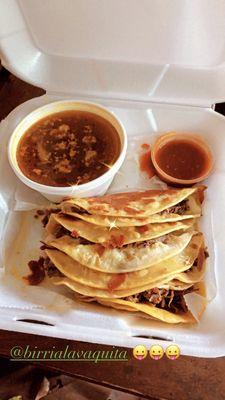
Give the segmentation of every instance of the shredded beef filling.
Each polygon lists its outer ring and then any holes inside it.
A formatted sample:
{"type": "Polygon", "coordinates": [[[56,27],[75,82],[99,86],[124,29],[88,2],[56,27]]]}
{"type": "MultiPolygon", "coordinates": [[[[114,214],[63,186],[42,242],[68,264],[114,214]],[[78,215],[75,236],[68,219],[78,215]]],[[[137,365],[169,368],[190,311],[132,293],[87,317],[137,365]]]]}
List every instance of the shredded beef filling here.
{"type": "Polygon", "coordinates": [[[35,215],[34,216],[35,218],[39,218],[39,216],[42,216],[43,217],[41,221],[44,228],[46,226],[49,220],[51,214],[54,213],[59,213],[60,211],[60,209],[54,209],[50,208],[52,209],[38,210],[37,210],[35,215]]]}
{"type": "MultiPolygon", "coordinates": [[[[192,266],[190,268],[183,272],[187,273],[191,271],[196,267],[198,266],[198,257],[197,257],[194,262],[192,266]]],[[[204,251],[204,255],[205,259],[209,257],[209,254],[207,248],[205,248],[204,251]]]]}
{"type": "Polygon", "coordinates": [[[188,310],[184,299],[184,295],[193,291],[194,291],[193,287],[188,289],[179,291],[163,289],[155,288],[151,289],[134,295],[132,295],[124,298],[124,300],[133,302],[146,304],[149,303],[155,306],[155,307],[164,309],[171,312],[176,313],[181,311],[186,313],[188,310]]]}
{"type": "MultiPolygon", "coordinates": [[[[188,200],[183,200],[178,204],[160,212],[157,214],[163,215],[173,213],[181,215],[185,213],[188,209],[189,211],[188,200]]],[[[118,247],[126,247],[130,246],[133,248],[149,247],[154,244],[158,242],[165,243],[168,239],[167,235],[162,236],[154,239],[147,240],[142,242],[137,242],[121,246],[122,245],[118,246],[118,247]]],[[[75,237],[73,233],[61,226],[56,229],[55,235],[56,239],[68,234],[70,236],[75,237]]],[[[56,210],[46,210],[46,213],[42,221],[43,224],[45,227],[48,222],[51,212],[57,213],[61,210],[56,210]]],[[[75,212],[81,214],[90,214],[85,210],[77,206],[73,206],[70,208],[71,212],[75,212]]],[[[95,244],[87,240],[79,237],[80,244],[95,244]]],[[[62,213],[66,218],[70,219],[74,219],[72,216],[62,213]]],[[[113,246],[113,247],[117,247],[117,246],[113,246]]]]}
{"type": "MultiPolygon", "coordinates": [[[[61,238],[63,236],[70,236],[74,238],[73,232],[71,232],[62,226],[60,224],[56,229],[54,233],[55,238],[61,238]]],[[[87,245],[92,244],[92,245],[96,244],[86,239],[81,237],[77,237],[78,240],[79,238],[79,244],[87,245]]],[[[43,250],[46,249],[41,247],[42,251],[43,250]]],[[[47,247],[45,248],[49,248],[48,244],[47,247]]],[[[51,245],[50,248],[52,248],[51,245]]],[[[45,245],[45,243],[43,244],[45,245]]]]}
{"type": "MultiPolygon", "coordinates": [[[[187,211],[190,209],[188,205],[188,200],[184,200],[174,206],[172,206],[158,213],[158,214],[162,215],[166,214],[173,213],[177,214],[182,215],[187,211]]],[[[78,206],[71,206],[70,211],[75,213],[84,214],[90,214],[89,212],[83,209],[78,206]]]]}
{"type": "Polygon", "coordinates": [[[36,212],[34,216],[35,219],[37,219],[41,216],[45,215],[45,210],[39,209],[37,210],[36,211],[36,212]]]}
{"type": "Polygon", "coordinates": [[[137,242],[129,244],[123,246],[125,249],[125,247],[140,248],[144,247],[149,247],[154,244],[159,242],[164,243],[166,243],[168,239],[168,236],[166,235],[162,235],[164,236],[159,237],[144,241],[140,242],[137,242]]]}
{"type": "Polygon", "coordinates": [[[78,206],[72,206],[70,209],[70,211],[76,213],[81,214],[85,214],[89,215],[91,214],[87,211],[78,206]]]}
{"type": "Polygon", "coordinates": [[[40,246],[41,251],[42,250],[47,250],[45,249],[55,250],[55,247],[52,246],[48,244],[43,241],[41,241],[39,242],[43,244],[40,246]]]}
{"type": "Polygon", "coordinates": [[[188,269],[185,271],[183,272],[185,273],[189,273],[187,272],[193,271],[194,268],[197,267],[198,263],[198,257],[197,257],[194,262],[192,266],[188,269]]]}
{"type": "Polygon", "coordinates": [[[54,235],[57,238],[59,238],[66,235],[70,235],[71,233],[70,231],[63,227],[64,226],[59,225],[56,229],[54,235]]]}
{"type": "Polygon", "coordinates": [[[176,214],[181,215],[185,214],[185,212],[190,210],[188,203],[188,200],[184,200],[174,206],[172,206],[158,213],[160,215],[164,215],[172,213],[176,214]]]}
{"type": "Polygon", "coordinates": [[[23,278],[29,285],[39,285],[44,279],[47,274],[50,277],[62,277],[63,275],[55,266],[51,261],[49,257],[39,257],[39,259],[37,260],[31,260],[28,264],[29,267],[31,271],[31,273],[27,276],[23,278]]]}
{"type": "Polygon", "coordinates": [[[209,257],[209,253],[207,248],[205,248],[204,251],[205,258],[208,258],[209,257]]]}
{"type": "MultiPolygon", "coordinates": [[[[163,236],[148,240],[145,241],[132,243],[121,246],[122,245],[116,246],[112,246],[112,248],[117,247],[124,248],[129,246],[133,248],[149,247],[150,246],[158,242],[165,243],[168,239],[167,235],[163,235],[163,236]]],[[[59,238],[66,235],[74,237],[73,232],[71,232],[65,228],[61,226],[58,226],[55,231],[54,236],[57,238],[59,238]]],[[[84,238],[80,237],[75,237],[79,240],[79,244],[88,245],[93,244],[91,245],[96,245],[96,243],[94,243],[84,238]]],[[[104,247],[106,246],[101,245],[104,247]]]]}
{"type": "MultiPolygon", "coordinates": [[[[136,242],[124,245],[121,246],[119,243],[108,248],[117,248],[115,247],[124,248],[130,247],[135,248],[142,248],[149,247],[154,244],[159,242],[164,243],[168,242],[168,237],[167,235],[163,235],[163,236],[148,240],[140,242],[136,242]]],[[[63,236],[70,236],[79,240],[79,244],[86,245],[96,245],[96,243],[94,243],[84,238],[77,236],[74,235],[75,230],[71,232],[65,228],[59,225],[56,229],[54,234],[55,238],[59,238],[63,236]]],[[[102,246],[104,250],[107,246],[104,244],[98,244],[98,246],[102,246]]],[[[44,247],[44,243],[41,249],[44,250],[45,248],[44,247]]]]}
{"type": "Polygon", "coordinates": [[[44,261],[44,266],[46,273],[49,277],[62,277],[63,275],[55,266],[51,261],[49,257],[46,257],[44,261]]]}
{"type": "Polygon", "coordinates": [[[41,283],[44,280],[45,276],[45,272],[44,261],[45,261],[44,257],[41,257],[37,260],[30,260],[32,261],[28,262],[28,266],[31,272],[28,276],[24,277],[24,280],[30,285],[37,285],[41,283]]]}

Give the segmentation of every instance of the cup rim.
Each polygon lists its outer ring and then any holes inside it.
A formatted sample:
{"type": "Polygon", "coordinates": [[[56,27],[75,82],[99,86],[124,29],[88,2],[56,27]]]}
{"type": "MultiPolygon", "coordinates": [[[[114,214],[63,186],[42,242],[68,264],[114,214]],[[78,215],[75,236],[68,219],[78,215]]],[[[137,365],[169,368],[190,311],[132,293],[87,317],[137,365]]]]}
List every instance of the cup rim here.
{"type": "Polygon", "coordinates": [[[151,154],[152,162],[158,174],[162,177],[168,182],[186,185],[191,185],[202,181],[207,178],[212,170],[213,166],[213,156],[211,150],[206,142],[201,135],[190,134],[183,132],[178,133],[176,132],[169,132],[158,137],[155,142],[152,148],[151,154]],[[209,166],[204,174],[196,178],[192,179],[182,179],[174,177],[168,174],[162,169],[161,169],[156,160],[156,155],[161,145],[162,147],[167,142],[174,139],[174,138],[183,139],[188,141],[197,143],[205,152],[207,154],[209,161],[209,166]]]}
{"type": "MultiPolygon", "coordinates": [[[[126,156],[127,144],[127,136],[125,128],[119,118],[109,109],[97,103],[88,101],[68,99],[69,100],[60,100],[46,104],[33,110],[24,117],[14,129],[10,137],[8,144],[8,160],[14,172],[19,179],[28,186],[38,192],[56,194],[66,194],[68,190],[76,192],[90,190],[96,187],[111,178],[120,168],[126,156]],[[110,169],[98,177],[90,181],[80,185],[62,186],[52,186],[41,184],[30,179],[20,170],[18,163],[15,164],[12,155],[17,149],[19,141],[18,142],[15,149],[12,149],[14,138],[21,126],[27,119],[32,117],[49,107],[59,105],[65,105],[67,104],[72,106],[69,109],[73,110],[72,104],[77,105],[77,108],[73,109],[78,110],[81,105],[92,107],[94,108],[88,112],[98,115],[98,114],[95,110],[100,110],[109,115],[117,123],[120,128],[118,134],[121,141],[121,150],[117,159],[110,169]]],[[[46,114],[51,115],[61,111],[60,109],[56,111],[53,110],[46,114]]],[[[30,126],[45,117],[41,116],[37,120],[29,125],[30,126]]],[[[24,135],[28,128],[26,128],[20,138],[24,135]]],[[[106,115],[101,117],[107,120],[106,115]]],[[[115,127],[117,131],[119,130],[115,127]]]]}

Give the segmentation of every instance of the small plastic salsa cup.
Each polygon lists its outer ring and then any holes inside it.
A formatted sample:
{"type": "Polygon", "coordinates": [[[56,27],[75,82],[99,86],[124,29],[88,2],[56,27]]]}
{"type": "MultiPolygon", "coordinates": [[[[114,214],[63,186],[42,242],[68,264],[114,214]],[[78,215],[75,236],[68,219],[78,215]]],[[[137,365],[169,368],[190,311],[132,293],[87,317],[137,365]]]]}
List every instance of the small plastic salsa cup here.
{"type": "Polygon", "coordinates": [[[170,132],[159,137],[153,145],[151,154],[152,162],[157,174],[163,181],[176,186],[189,186],[202,181],[207,178],[211,171],[213,166],[213,158],[212,153],[208,145],[201,136],[185,133],[170,132]]]}

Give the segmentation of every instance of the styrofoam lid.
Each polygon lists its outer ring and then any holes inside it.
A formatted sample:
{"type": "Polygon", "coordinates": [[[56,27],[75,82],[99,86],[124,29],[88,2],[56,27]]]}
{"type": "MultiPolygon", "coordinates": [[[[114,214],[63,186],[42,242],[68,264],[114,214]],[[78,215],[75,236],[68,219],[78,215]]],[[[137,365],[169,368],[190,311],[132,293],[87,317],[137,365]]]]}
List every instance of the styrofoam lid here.
{"type": "Polygon", "coordinates": [[[27,81],[44,88],[49,92],[70,93],[93,96],[159,101],[203,105],[209,105],[225,98],[225,88],[223,84],[225,73],[225,0],[79,0],[0,0],[0,42],[3,64],[10,70],[27,81]]]}

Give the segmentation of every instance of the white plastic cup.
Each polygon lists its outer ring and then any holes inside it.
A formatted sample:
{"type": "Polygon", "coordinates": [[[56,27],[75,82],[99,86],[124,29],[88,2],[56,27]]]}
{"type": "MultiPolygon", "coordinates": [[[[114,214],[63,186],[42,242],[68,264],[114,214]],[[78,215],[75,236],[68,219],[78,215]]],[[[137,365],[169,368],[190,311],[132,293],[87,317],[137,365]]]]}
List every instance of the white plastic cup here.
{"type": "Polygon", "coordinates": [[[19,179],[27,186],[39,192],[50,201],[55,202],[59,202],[68,197],[85,197],[103,195],[107,190],[116,174],[120,168],[126,156],[127,144],[127,136],[124,128],[122,124],[115,115],[104,107],[94,103],[81,101],[68,100],[64,101],[59,101],[42,106],[26,116],[16,127],[10,138],[8,146],[8,159],[13,170],[19,179]],[[46,117],[56,113],[70,110],[84,111],[93,113],[109,121],[115,128],[120,138],[121,144],[121,151],[119,157],[109,170],[99,177],[89,182],[84,184],[65,187],[55,187],[41,184],[31,180],[25,176],[19,167],[16,156],[18,144],[21,138],[24,134],[33,124],[46,117]]]}

